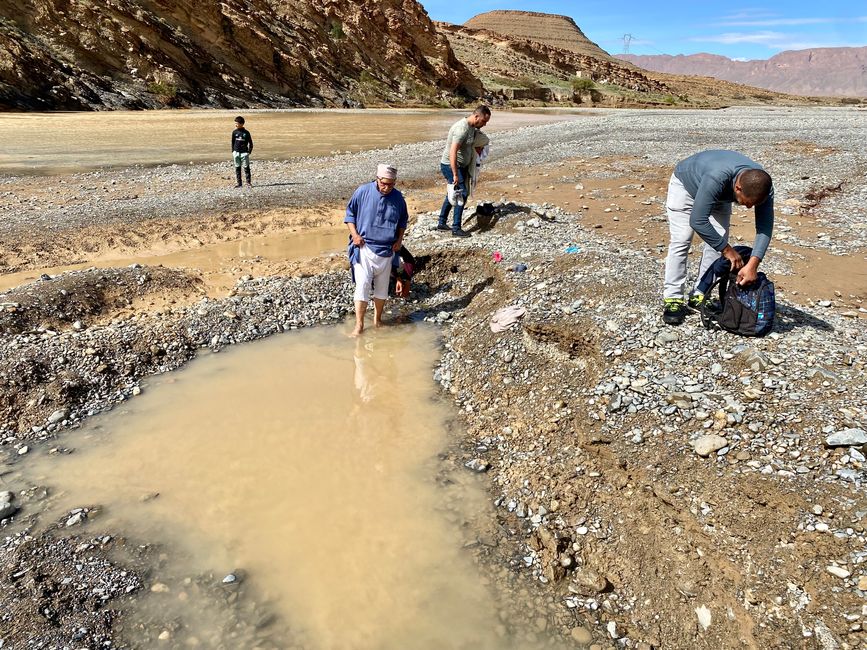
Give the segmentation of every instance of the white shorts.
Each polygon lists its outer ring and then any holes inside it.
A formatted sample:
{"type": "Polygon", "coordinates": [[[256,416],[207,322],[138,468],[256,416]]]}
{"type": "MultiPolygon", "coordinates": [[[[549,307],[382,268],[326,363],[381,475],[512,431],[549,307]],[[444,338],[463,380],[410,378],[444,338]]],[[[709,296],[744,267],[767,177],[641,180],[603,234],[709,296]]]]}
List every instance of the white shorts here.
{"type": "Polygon", "coordinates": [[[371,284],[373,287],[373,298],[385,300],[388,295],[388,287],[391,268],[392,256],[382,257],[371,251],[370,247],[366,245],[359,249],[359,263],[353,264],[355,283],[354,301],[370,302],[371,292],[371,284]]]}

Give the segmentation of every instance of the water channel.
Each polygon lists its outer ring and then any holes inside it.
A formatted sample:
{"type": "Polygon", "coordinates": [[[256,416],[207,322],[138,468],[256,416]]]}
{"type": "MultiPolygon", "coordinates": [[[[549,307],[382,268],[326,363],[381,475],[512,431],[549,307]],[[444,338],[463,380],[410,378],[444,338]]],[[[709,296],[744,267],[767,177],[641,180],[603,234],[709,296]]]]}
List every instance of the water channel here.
{"type": "Polygon", "coordinates": [[[268,261],[288,261],[308,259],[326,253],[341,251],[345,248],[348,234],[345,228],[322,227],[298,232],[249,237],[239,240],[219,243],[165,254],[149,255],[144,254],[126,258],[91,259],[86,262],[56,267],[33,269],[0,275],[0,292],[37,280],[43,273],[53,276],[61,273],[93,267],[100,268],[117,268],[134,264],[159,265],[174,268],[185,268],[199,271],[208,276],[209,284],[224,290],[234,285],[235,280],[230,270],[240,260],[257,258],[268,261]]]}
{"type": "MultiPolygon", "coordinates": [[[[148,621],[177,647],[302,648],[309,650],[441,650],[446,649],[509,650],[556,647],[553,638],[528,640],[506,623],[520,605],[484,577],[466,547],[475,543],[478,527],[494,519],[482,479],[457,464],[446,468],[440,455],[452,444],[448,432],[449,409],[436,395],[430,371],[439,355],[437,330],[422,324],[406,324],[369,332],[357,340],[346,337],[347,328],[320,328],[281,335],[200,358],[181,371],[151,378],[141,395],[63,437],[72,454],[33,457],[30,471],[54,494],[51,516],[61,517],[72,508],[100,504],[103,514],[87,524],[89,536],[109,531],[140,542],[159,543],[165,560],[152,579],[162,587],[138,603],[135,616],[148,621]],[[197,576],[212,575],[215,586],[232,570],[243,576],[251,598],[269,604],[275,620],[248,639],[227,627],[229,618],[189,597],[197,576]]],[[[133,647],[151,647],[146,640],[132,638],[133,647]]]]}

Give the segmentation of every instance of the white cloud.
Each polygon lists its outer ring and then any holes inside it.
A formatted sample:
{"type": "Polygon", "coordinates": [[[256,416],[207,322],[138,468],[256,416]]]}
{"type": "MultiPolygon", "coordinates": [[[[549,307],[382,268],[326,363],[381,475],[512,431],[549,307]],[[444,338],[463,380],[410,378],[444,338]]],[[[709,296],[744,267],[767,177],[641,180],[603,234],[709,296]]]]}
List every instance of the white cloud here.
{"type": "Polygon", "coordinates": [[[863,43],[859,44],[837,41],[828,41],[824,42],[804,39],[802,35],[784,33],[773,31],[758,31],[756,32],[730,32],[714,35],[691,37],[689,41],[698,42],[718,43],[728,45],[743,44],[763,45],[772,50],[792,50],[837,47],[863,47],[863,43]]]}
{"type": "Polygon", "coordinates": [[[753,8],[751,9],[745,9],[737,13],[724,16],[725,20],[751,20],[774,17],[780,15],[771,12],[765,9],[753,8]]]}
{"type": "Polygon", "coordinates": [[[854,17],[850,18],[830,17],[816,17],[812,18],[776,18],[756,20],[755,19],[745,20],[738,20],[727,18],[717,25],[724,26],[752,26],[759,27],[790,26],[811,25],[856,22],[867,22],[867,17],[854,17]]]}
{"type": "Polygon", "coordinates": [[[689,40],[697,42],[709,42],[727,44],[749,43],[754,44],[769,45],[786,39],[787,35],[780,32],[766,31],[759,31],[757,32],[731,32],[715,35],[689,38],[689,40]]]}

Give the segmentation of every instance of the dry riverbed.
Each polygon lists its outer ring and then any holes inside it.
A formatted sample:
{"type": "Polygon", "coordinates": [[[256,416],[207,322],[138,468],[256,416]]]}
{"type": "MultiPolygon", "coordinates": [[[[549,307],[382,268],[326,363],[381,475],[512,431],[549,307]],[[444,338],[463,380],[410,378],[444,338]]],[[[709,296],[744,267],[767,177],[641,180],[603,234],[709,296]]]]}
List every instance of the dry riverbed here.
{"type": "MultiPolygon", "coordinates": [[[[7,273],[135,257],[135,265],[63,272],[0,294],[0,482],[4,540],[0,555],[0,635],[6,647],[145,647],[161,633],[160,620],[136,618],[137,597],[153,589],[161,539],[132,539],[100,525],[100,504],[86,504],[53,522],[41,515],[52,496],[44,486],[27,482],[28,457],[36,447],[67,454],[66,432],[92,415],[138,395],[146,377],[179,368],[205,348],[215,349],[293,329],[343,321],[351,309],[348,277],[341,254],[289,261],[243,256],[210,265],[153,266],[147,258],[230,241],[340,228],[343,200],[382,157],[397,162],[414,217],[407,245],[424,259],[411,298],[394,312],[440,323],[445,347],[433,376],[457,408],[454,447],[443,452],[443,465],[486,474],[496,519],[469,523],[476,539],[467,545],[491,580],[509,585],[526,609],[501,615],[502,625],[527,648],[541,647],[552,632],[568,647],[693,648],[861,648],[867,641],[866,433],[867,217],[867,158],[858,145],[867,114],[854,110],[735,109],[715,112],[623,111],[586,122],[540,126],[498,134],[477,198],[496,202],[496,213],[488,220],[467,219],[475,237],[463,242],[430,230],[441,195],[432,168],[440,143],[405,145],[385,151],[258,165],[259,187],[234,191],[226,166],[197,165],[9,179],[0,182],[0,262],[7,273]],[[778,286],[779,321],[770,337],[753,341],[704,330],[694,315],[680,329],[662,327],[658,302],[667,234],[663,204],[670,167],[682,156],[705,147],[739,148],[763,162],[776,179],[778,216],[774,241],[764,267],[778,286]],[[526,307],[526,316],[511,329],[495,335],[487,325],[494,311],[509,304],[526,307]]],[[[280,625],[256,604],[255,576],[227,584],[217,574],[196,576],[188,596],[230,612],[235,629],[263,647],[285,647],[280,625]]],[[[749,243],[752,233],[748,212],[735,211],[733,234],[749,243]]]]}

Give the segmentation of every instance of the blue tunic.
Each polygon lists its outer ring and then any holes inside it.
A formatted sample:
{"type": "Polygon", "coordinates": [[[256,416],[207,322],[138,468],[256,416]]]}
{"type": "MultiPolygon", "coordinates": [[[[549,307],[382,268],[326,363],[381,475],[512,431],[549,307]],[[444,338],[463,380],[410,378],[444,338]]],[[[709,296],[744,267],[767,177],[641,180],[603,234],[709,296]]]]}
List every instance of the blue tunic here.
{"type": "MultiPolygon", "coordinates": [[[[712,210],[719,204],[735,202],[734,187],[735,180],[739,173],[748,169],[763,169],[760,165],[744,155],[734,151],[720,150],[708,150],[693,155],[680,162],[675,168],[674,175],[683,183],[684,187],[694,200],[693,207],[690,218],[690,227],[701,236],[704,241],[717,251],[721,251],[727,244],[726,239],[717,233],[709,221],[712,210]]],[[[770,242],[774,221],[774,192],[772,187],[769,197],[762,203],[755,206],[755,217],[756,235],[752,254],[762,260],[770,242]]]]}
{"type": "Polygon", "coordinates": [[[347,206],[344,223],[354,223],[359,234],[374,253],[382,257],[392,257],[393,247],[400,229],[405,229],[408,222],[408,211],[404,197],[400,191],[393,189],[386,195],[382,195],[377,188],[375,180],[360,186],[354,193],[347,206]]]}

